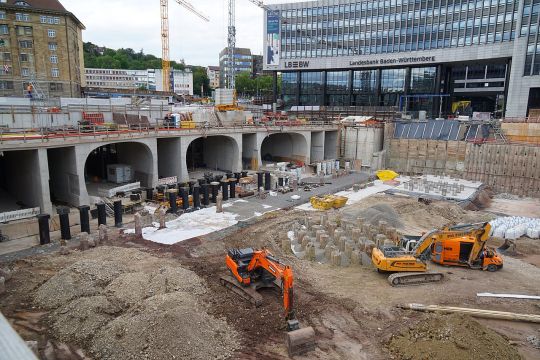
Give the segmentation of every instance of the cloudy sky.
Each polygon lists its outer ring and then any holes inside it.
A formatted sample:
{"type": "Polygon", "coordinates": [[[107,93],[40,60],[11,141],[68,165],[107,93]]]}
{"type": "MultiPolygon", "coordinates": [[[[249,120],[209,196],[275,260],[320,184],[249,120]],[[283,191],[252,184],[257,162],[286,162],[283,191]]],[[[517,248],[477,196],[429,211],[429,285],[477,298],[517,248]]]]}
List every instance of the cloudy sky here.
{"type": "MultiPolygon", "coordinates": [[[[141,49],[145,52],[161,57],[160,14],[159,0],[60,0],[65,8],[76,15],[87,28],[83,33],[83,40],[111,48],[132,48],[137,51],[141,49]]],[[[188,65],[218,65],[218,54],[226,45],[227,13],[227,0],[190,0],[194,7],[211,19],[207,23],[172,0],[169,0],[170,44],[170,52],[171,60],[184,59],[188,65]]],[[[251,49],[252,53],[262,55],[263,25],[263,10],[246,0],[236,0],[236,26],[237,30],[236,43],[237,47],[246,47],[251,49]]],[[[266,4],[289,2],[296,2],[289,0],[265,0],[266,4]]]]}

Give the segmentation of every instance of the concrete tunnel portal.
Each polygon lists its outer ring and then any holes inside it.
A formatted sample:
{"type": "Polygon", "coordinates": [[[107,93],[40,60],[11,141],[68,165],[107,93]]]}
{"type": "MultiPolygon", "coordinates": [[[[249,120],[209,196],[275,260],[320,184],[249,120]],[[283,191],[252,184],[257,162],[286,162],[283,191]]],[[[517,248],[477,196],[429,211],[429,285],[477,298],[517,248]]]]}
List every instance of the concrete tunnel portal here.
{"type": "Polygon", "coordinates": [[[42,188],[40,167],[38,150],[22,150],[18,151],[4,151],[0,152],[0,212],[6,212],[35,207],[44,207],[43,199],[46,194],[42,194],[42,188]]]}
{"type": "Polygon", "coordinates": [[[236,141],[231,137],[220,135],[214,136],[201,137],[194,139],[189,145],[186,154],[186,163],[188,172],[191,178],[200,177],[200,172],[211,171],[226,172],[239,171],[237,162],[240,157],[239,147],[236,141]]]}
{"type": "Polygon", "coordinates": [[[263,141],[261,147],[261,158],[263,163],[274,162],[280,162],[284,161],[300,163],[304,164],[309,162],[309,152],[307,140],[303,135],[296,133],[275,133],[267,136],[263,141]]]}
{"type": "Polygon", "coordinates": [[[84,176],[88,194],[92,196],[98,196],[99,188],[112,188],[126,183],[139,182],[142,187],[147,187],[152,186],[153,170],[153,158],[151,150],[148,146],[142,143],[134,142],[122,142],[103,145],[96,148],[91,151],[86,158],[84,169],[84,176]],[[128,171],[123,167],[116,165],[127,165],[128,171]],[[117,169],[114,172],[111,168],[117,169]]]}

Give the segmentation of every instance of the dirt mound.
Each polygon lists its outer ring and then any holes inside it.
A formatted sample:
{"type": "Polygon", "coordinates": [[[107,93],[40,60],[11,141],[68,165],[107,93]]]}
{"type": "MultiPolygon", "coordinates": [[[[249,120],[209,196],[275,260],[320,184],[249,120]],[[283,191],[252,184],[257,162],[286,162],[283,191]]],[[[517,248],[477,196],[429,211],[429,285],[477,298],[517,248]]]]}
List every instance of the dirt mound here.
{"type": "Polygon", "coordinates": [[[77,299],[58,309],[50,317],[55,319],[52,323],[52,329],[59,340],[66,341],[74,341],[78,343],[85,343],[93,337],[97,331],[113,319],[115,315],[121,311],[121,308],[113,304],[104,296],[91,296],[77,299]]]}
{"type": "Polygon", "coordinates": [[[114,279],[126,270],[122,265],[110,261],[94,260],[86,259],[77,262],[62,270],[42,285],[37,291],[35,295],[35,300],[36,304],[45,309],[54,309],[67,304],[72,300],[77,298],[98,295],[102,290],[106,286],[114,279]]]}
{"type": "Polygon", "coordinates": [[[175,293],[152,296],[141,304],[111,322],[100,331],[92,347],[92,351],[98,358],[107,359],[162,359],[169,358],[192,359],[224,359],[232,356],[233,352],[240,347],[237,333],[224,321],[210,316],[199,305],[195,296],[179,296],[175,293]]]}
{"type": "Polygon", "coordinates": [[[155,257],[136,250],[110,247],[72,254],[78,260],[60,271],[39,287],[34,294],[34,303],[40,307],[51,310],[46,319],[55,338],[68,343],[74,343],[92,351],[95,359],[163,359],[168,358],[197,359],[216,359],[229,357],[240,346],[239,335],[223,320],[219,320],[208,314],[207,304],[200,299],[208,292],[206,283],[196,273],[181,267],[178,263],[155,257]]]}
{"type": "Polygon", "coordinates": [[[354,211],[349,211],[343,215],[349,217],[360,217],[365,218],[366,222],[370,223],[374,225],[378,225],[379,221],[385,221],[388,225],[396,228],[402,226],[402,224],[399,218],[399,214],[390,205],[384,204],[379,204],[372,206],[365,209],[354,211]]]}
{"type": "Polygon", "coordinates": [[[390,351],[396,355],[398,359],[417,360],[431,359],[444,360],[452,360],[456,359],[467,360],[518,360],[522,358],[515,349],[509,345],[507,340],[500,335],[467,317],[458,315],[437,315],[428,317],[418,325],[405,331],[391,340],[389,344],[390,351]]]}

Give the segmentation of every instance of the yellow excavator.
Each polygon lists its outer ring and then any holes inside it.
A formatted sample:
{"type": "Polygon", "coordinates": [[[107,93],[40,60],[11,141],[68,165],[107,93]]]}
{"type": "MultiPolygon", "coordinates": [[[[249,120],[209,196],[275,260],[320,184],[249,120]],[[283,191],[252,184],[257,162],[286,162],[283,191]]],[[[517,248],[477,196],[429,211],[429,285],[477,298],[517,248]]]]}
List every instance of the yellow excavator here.
{"type": "Polygon", "coordinates": [[[391,286],[410,285],[441,281],[444,274],[437,272],[427,272],[427,260],[431,259],[435,263],[448,266],[459,266],[486,270],[492,272],[503,267],[503,259],[497,254],[496,250],[486,247],[486,243],[489,238],[491,226],[488,222],[482,223],[455,225],[429,231],[420,237],[406,236],[400,239],[398,244],[391,246],[381,246],[372,250],[372,261],[378,272],[393,272],[388,278],[391,286]]]}

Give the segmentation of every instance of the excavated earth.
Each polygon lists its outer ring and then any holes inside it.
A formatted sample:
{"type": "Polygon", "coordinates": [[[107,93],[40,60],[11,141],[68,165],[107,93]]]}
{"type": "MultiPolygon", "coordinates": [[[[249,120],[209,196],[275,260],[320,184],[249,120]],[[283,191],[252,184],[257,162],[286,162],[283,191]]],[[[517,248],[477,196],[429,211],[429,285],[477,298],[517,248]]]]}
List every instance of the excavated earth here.
{"type": "MultiPolygon", "coordinates": [[[[313,326],[318,341],[316,351],[295,359],[488,359],[538,359],[539,351],[530,340],[540,338],[540,325],[419,313],[398,309],[397,304],[416,302],[539,314],[540,308],[535,302],[476,297],[476,291],[531,293],[540,287],[540,269],[518,257],[505,256],[505,267],[500,272],[490,273],[460,268],[431,267],[446,274],[443,283],[401,288],[390,288],[384,274],[378,274],[371,266],[338,267],[301,260],[281,248],[281,242],[292,228],[304,218],[317,214],[294,211],[277,211],[265,215],[253,224],[239,224],[235,228],[168,246],[117,234],[108,243],[87,251],[72,250],[68,255],[52,254],[32,257],[5,265],[14,270],[13,278],[6,283],[7,292],[0,296],[0,308],[25,340],[36,341],[41,359],[288,359],[284,344],[285,324],[279,294],[271,290],[262,291],[263,304],[256,308],[221,286],[218,277],[227,272],[224,262],[225,249],[236,247],[265,247],[294,268],[297,316],[302,326],[313,326]]],[[[484,221],[491,219],[491,214],[464,210],[453,204],[437,202],[427,205],[405,198],[377,195],[343,209],[343,217],[383,219],[397,227],[401,232],[413,234],[451,223],[484,221]]],[[[540,244],[530,243],[527,247],[540,254],[540,244]]]]}

